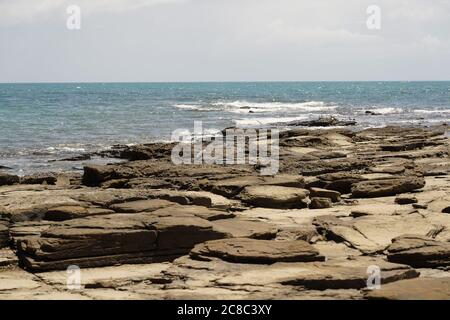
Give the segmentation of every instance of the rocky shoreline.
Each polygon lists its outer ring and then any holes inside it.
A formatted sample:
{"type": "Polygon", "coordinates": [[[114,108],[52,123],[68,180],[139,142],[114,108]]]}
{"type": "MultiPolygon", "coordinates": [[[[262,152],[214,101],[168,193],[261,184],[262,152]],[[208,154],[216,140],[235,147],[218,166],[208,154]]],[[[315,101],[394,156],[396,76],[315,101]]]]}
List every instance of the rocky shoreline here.
{"type": "Polygon", "coordinates": [[[129,160],[119,164],[85,166],[83,174],[40,174],[23,177],[0,173],[0,299],[331,299],[450,299],[450,143],[446,126],[427,128],[393,126],[356,131],[349,129],[294,129],[279,134],[280,156],[279,174],[272,176],[260,176],[260,165],[174,165],[171,161],[172,144],[151,144],[114,148],[108,155],[129,160]],[[71,291],[67,286],[67,268],[74,265],[81,268],[81,288],[71,291]],[[379,269],[381,289],[368,290],[367,281],[374,266],[379,269]]]}

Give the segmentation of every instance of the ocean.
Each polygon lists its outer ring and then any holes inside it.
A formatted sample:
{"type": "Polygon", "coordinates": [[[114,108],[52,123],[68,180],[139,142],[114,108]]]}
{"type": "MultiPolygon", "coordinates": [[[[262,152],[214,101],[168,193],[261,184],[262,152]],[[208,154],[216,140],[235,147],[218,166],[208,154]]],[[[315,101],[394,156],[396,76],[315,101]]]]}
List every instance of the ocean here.
{"type": "MultiPolygon", "coordinates": [[[[44,84],[0,84],[0,167],[2,171],[23,175],[40,171],[81,170],[83,164],[89,161],[70,162],[58,160],[89,152],[108,149],[115,144],[130,144],[170,140],[171,134],[175,129],[193,130],[194,121],[202,121],[204,129],[209,132],[231,126],[250,127],[300,120],[314,119],[323,116],[332,115],[344,120],[355,119],[358,128],[378,127],[390,124],[427,126],[450,122],[450,82],[240,82],[236,83],[78,83],[44,84]]],[[[91,162],[110,161],[92,158],[91,162]]]]}

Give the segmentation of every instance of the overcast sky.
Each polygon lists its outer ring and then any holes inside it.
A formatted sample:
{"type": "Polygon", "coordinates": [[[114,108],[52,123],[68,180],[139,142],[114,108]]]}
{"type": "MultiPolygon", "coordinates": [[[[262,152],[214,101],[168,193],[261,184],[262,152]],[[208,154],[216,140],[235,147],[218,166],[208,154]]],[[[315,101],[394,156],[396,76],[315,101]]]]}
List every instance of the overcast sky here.
{"type": "Polygon", "coordinates": [[[359,80],[450,80],[450,0],[209,0],[0,0],[0,82],[169,81],[272,81],[359,80]],[[81,30],[68,30],[66,26],[67,15],[66,8],[70,5],[78,5],[81,9],[81,30]],[[374,4],[381,8],[381,30],[370,30],[366,27],[367,7],[374,4]]]}

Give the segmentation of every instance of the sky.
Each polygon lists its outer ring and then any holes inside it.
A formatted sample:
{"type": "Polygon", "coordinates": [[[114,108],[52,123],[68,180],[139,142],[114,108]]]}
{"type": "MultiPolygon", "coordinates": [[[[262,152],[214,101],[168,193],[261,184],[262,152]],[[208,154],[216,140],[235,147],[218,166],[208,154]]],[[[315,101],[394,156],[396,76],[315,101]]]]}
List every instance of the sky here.
{"type": "Polygon", "coordinates": [[[0,82],[135,82],[198,81],[293,81],[450,80],[450,0],[204,0],[0,0],[0,82]],[[80,30],[68,30],[67,25],[67,6],[79,5],[81,26],[80,30]],[[369,29],[366,23],[370,15],[366,10],[372,4],[381,9],[381,29],[369,29]]]}

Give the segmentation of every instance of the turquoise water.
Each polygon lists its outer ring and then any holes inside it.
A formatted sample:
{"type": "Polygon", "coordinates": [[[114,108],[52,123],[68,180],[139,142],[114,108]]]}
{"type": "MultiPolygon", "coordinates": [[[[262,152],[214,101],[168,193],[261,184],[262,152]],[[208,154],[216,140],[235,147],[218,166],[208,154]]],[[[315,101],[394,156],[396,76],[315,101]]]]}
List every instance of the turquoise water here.
{"type": "Polygon", "coordinates": [[[246,127],[272,123],[315,118],[321,115],[334,115],[344,119],[355,119],[360,127],[370,127],[391,124],[407,124],[429,125],[450,121],[450,82],[305,82],[269,83],[253,83],[87,83],[55,84],[0,84],[0,166],[10,167],[10,171],[22,174],[34,171],[67,169],[81,164],[66,164],[52,161],[68,156],[105,148],[118,143],[136,143],[170,139],[171,131],[181,128],[192,129],[194,120],[202,120],[205,129],[220,129],[234,125],[246,127]],[[366,115],[369,110],[378,115],[366,115]]]}

